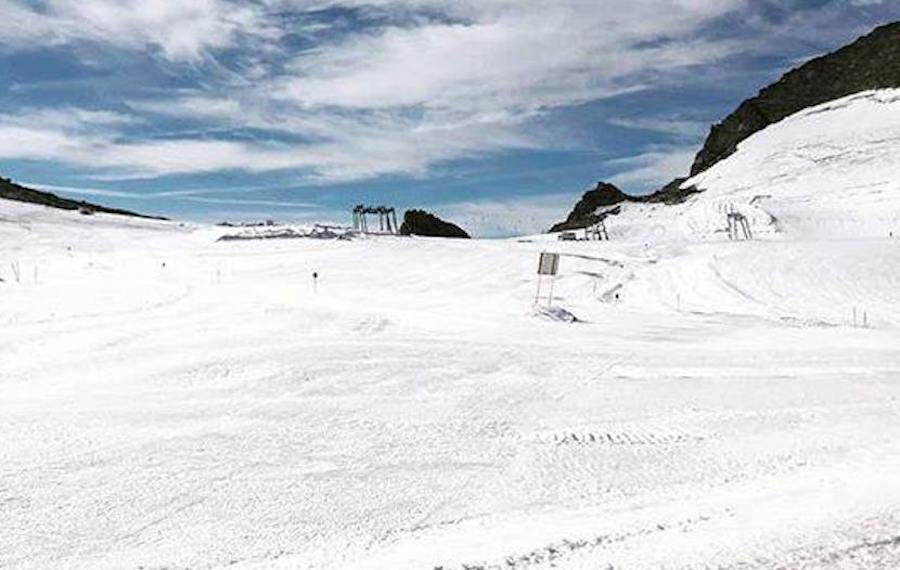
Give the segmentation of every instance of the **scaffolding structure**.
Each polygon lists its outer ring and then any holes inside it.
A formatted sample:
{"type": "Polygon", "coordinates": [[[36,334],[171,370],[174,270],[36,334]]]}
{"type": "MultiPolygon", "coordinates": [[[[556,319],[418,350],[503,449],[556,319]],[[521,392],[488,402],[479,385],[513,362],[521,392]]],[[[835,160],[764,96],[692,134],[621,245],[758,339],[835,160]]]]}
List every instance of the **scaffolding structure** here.
{"type": "Polygon", "coordinates": [[[368,215],[378,215],[378,229],[377,233],[385,233],[393,235],[399,233],[399,227],[397,221],[395,208],[386,206],[374,206],[358,205],[352,210],[353,218],[353,226],[354,230],[366,233],[370,233],[368,221],[368,215]]]}
{"type": "Polygon", "coordinates": [[[584,234],[582,239],[576,231],[565,231],[559,234],[558,241],[609,241],[610,239],[605,222],[606,215],[602,215],[594,224],[582,228],[584,234]]]}

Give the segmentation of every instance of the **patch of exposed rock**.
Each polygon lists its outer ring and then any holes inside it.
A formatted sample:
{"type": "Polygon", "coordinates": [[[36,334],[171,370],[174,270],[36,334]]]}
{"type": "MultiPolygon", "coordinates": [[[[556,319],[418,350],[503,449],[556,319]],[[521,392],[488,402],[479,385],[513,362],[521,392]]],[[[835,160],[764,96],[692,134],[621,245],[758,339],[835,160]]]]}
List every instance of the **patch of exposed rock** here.
{"type": "Polygon", "coordinates": [[[432,214],[422,210],[415,209],[406,211],[400,229],[400,235],[413,235],[427,237],[434,237],[457,238],[469,239],[470,237],[468,233],[457,225],[443,220],[432,214]]]}
{"type": "Polygon", "coordinates": [[[555,225],[549,230],[551,233],[574,230],[589,227],[612,215],[618,215],[621,211],[621,203],[656,203],[675,204],[680,203],[699,190],[693,187],[680,188],[686,179],[679,179],[653,194],[646,196],[633,196],[625,193],[611,183],[599,182],[596,188],[585,193],[564,221],[555,225]]]}

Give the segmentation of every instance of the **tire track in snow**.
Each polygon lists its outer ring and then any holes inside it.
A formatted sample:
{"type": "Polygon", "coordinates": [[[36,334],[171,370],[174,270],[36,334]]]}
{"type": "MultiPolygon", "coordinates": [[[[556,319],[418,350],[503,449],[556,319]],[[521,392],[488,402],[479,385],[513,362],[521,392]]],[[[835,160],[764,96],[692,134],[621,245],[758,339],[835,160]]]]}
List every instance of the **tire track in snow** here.
{"type": "MultiPolygon", "coordinates": [[[[547,544],[530,551],[511,554],[495,560],[486,562],[474,561],[457,565],[434,565],[433,570],[511,570],[553,568],[571,558],[578,556],[591,556],[602,560],[602,551],[614,545],[667,532],[689,532],[716,516],[721,517],[723,513],[716,515],[709,514],[686,518],[673,522],[661,522],[632,531],[619,533],[604,534],[587,538],[573,538],[547,544]]],[[[599,569],[613,569],[614,565],[598,561],[591,567],[599,569]]]]}

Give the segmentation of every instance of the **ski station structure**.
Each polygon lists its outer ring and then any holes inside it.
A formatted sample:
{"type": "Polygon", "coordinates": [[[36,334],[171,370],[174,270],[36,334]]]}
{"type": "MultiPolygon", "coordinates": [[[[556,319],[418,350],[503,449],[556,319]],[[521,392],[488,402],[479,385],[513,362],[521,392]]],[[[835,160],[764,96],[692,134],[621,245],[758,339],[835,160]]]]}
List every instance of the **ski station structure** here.
{"type": "Polygon", "coordinates": [[[378,233],[386,233],[392,235],[399,233],[399,226],[397,222],[395,207],[383,206],[367,206],[362,204],[357,206],[352,210],[353,220],[353,226],[354,230],[366,233],[376,233],[369,230],[368,219],[368,215],[378,215],[378,233]]]}

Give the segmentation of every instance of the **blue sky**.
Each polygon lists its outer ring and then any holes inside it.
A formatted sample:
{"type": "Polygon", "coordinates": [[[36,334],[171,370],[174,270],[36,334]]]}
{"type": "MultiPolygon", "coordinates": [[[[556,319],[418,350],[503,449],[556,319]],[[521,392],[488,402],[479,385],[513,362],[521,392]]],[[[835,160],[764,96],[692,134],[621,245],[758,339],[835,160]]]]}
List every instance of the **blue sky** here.
{"type": "Polygon", "coordinates": [[[900,19],[900,5],[896,1],[854,0],[259,0],[0,0],[0,175],[72,197],[179,218],[209,221],[248,219],[344,221],[352,204],[363,202],[430,208],[485,237],[538,231],[564,215],[581,192],[599,180],[611,180],[632,193],[644,193],[685,172],[711,124],[791,67],[846,43],[879,24],[900,19]]]}

